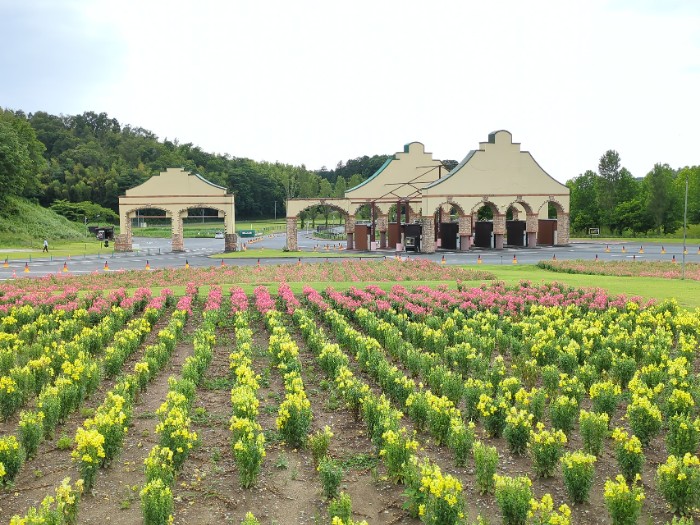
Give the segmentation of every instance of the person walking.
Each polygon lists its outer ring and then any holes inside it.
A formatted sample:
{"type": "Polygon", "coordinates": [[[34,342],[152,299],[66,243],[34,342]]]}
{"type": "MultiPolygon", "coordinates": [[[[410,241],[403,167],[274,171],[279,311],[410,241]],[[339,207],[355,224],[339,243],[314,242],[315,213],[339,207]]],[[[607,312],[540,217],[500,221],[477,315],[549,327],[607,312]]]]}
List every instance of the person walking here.
{"type": "Polygon", "coordinates": [[[42,252],[47,252],[47,254],[49,250],[48,247],[48,240],[46,239],[44,239],[43,244],[43,248],[42,252]]]}

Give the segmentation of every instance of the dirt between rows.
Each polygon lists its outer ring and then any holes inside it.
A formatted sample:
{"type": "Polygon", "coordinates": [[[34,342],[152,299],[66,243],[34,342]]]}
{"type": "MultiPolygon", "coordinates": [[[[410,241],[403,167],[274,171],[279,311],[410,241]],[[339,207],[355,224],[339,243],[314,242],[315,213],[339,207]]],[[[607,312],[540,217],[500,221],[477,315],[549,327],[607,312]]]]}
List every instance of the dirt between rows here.
{"type": "MultiPolygon", "coordinates": [[[[174,490],[176,524],[239,524],[247,512],[252,512],[262,524],[328,524],[327,506],[310,452],[305,449],[294,449],[275,439],[275,417],[284,393],[281,377],[267,355],[268,335],[261,322],[255,321],[254,328],[254,366],[261,377],[259,422],[267,433],[266,456],[256,487],[241,490],[231,451],[229,424],[231,381],[228,366],[228,356],[234,344],[233,332],[226,328],[218,330],[214,358],[198,391],[192,411],[193,427],[200,437],[200,445],[191,454],[177,478],[174,490]]],[[[328,424],[334,434],[328,453],[348,465],[341,488],[351,496],[354,520],[366,519],[369,524],[419,524],[420,520],[409,517],[402,508],[404,487],[389,482],[361,421],[357,421],[333,394],[305,344],[290,326],[300,348],[303,367],[302,375],[314,415],[312,433],[328,424]]],[[[193,352],[191,343],[179,343],[168,365],[151,384],[135,406],[133,421],[120,457],[110,467],[100,470],[92,493],[84,496],[79,513],[79,523],[128,525],[142,523],[139,492],[144,482],[143,460],[158,440],[154,430],[158,420],[154,413],[166,397],[168,375],[178,375],[184,359],[193,352]]],[[[37,458],[26,463],[14,486],[0,493],[0,522],[7,522],[14,513],[23,513],[53,491],[65,476],[77,477],[77,470],[70,458],[70,451],[57,450],[55,440],[61,435],[73,436],[84,418],[75,413],[56,433],[56,439],[43,443],[37,458]]],[[[610,439],[596,464],[596,475],[589,502],[578,505],[568,503],[561,472],[549,479],[534,479],[530,457],[511,455],[504,439],[486,439],[478,425],[479,439],[498,448],[500,455],[498,473],[512,476],[529,475],[533,481],[533,492],[537,498],[549,492],[557,505],[567,502],[572,509],[572,523],[586,525],[610,523],[603,501],[603,486],[606,478],[613,478],[618,472],[610,439]]],[[[479,513],[491,523],[501,523],[501,517],[493,495],[480,495],[476,486],[473,460],[464,468],[454,468],[452,455],[446,447],[435,445],[426,433],[417,435],[422,447],[420,453],[428,455],[443,471],[459,478],[463,484],[469,520],[475,520],[479,513]]],[[[645,452],[647,459],[643,474],[646,498],[639,524],[664,524],[673,517],[664,501],[655,489],[653,481],[657,465],[666,460],[665,445],[658,436],[645,452]]],[[[111,386],[108,380],[85,406],[97,407],[111,386]]],[[[571,451],[581,448],[579,433],[576,428],[566,448],[571,451]]],[[[352,370],[378,392],[376,384],[352,364],[352,370]]],[[[621,408],[611,425],[623,425],[621,408]]],[[[187,332],[191,334],[196,326],[194,319],[188,323],[187,332]]],[[[402,422],[411,431],[411,422],[406,416],[402,422]]]]}

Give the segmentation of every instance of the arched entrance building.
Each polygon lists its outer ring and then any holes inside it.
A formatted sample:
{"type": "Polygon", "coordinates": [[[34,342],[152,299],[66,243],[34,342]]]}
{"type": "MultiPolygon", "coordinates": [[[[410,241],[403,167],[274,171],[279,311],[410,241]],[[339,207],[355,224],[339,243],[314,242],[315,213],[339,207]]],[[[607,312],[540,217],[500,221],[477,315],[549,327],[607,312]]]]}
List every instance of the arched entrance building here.
{"type": "Polygon", "coordinates": [[[344,214],[347,249],[369,249],[367,239],[374,240],[379,231],[378,248],[396,248],[415,238],[420,239],[420,251],[432,253],[440,248],[466,251],[474,245],[487,248],[501,249],[505,246],[565,245],[569,243],[569,189],[546,173],[528,151],[520,151],[520,143],[513,143],[511,132],[501,130],[489,134],[487,142],[479,143],[479,150],[472,150],[449,174],[441,161],[433,159],[420,142],[410,143],[392,157],[365,182],[346,191],[344,199],[291,199],[287,206],[287,245],[290,250],[297,250],[297,222],[299,214],[308,208],[325,204],[344,214]],[[370,208],[368,225],[357,224],[356,213],[363,206],[370,208]]]}
{"type": "Polygon", "coordinates": [[[213,184],[197,174],[191,174],[179,168],[168,168],[166,171],[152,177],[142,184],[126,191],[126,195],[119,197],[120,234],[115,238],[115,251],[132,251],[132,219],[137,217],[140,210],[154,209],[164,211],[165,217],[171,219],[172,231],[172,248],[173,252],[184,251],[183,218],[188,217],[188,210],[192,208],[204,208],[217,210],[218,216],[224,218],[224,250],[228,251],[237,251],[237,237],[235,233],[235,215],[234,196],[228,193],[226,188],[213,184]]]}

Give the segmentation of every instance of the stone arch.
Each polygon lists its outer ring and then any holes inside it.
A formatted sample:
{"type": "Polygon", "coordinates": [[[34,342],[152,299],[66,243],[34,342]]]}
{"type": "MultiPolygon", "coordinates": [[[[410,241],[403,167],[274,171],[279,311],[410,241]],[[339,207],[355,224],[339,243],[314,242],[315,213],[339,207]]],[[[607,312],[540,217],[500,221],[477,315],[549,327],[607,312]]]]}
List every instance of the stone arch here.
{"type": "MultiPolygon", "coordinates": [[[[556,212],[556,225],[553,242],[554,245],[566,245],[570,243],[569,232],[569,214],[566,210],[567,208],[557,199],[551,196],[544,200],[537,210],[538,218],[538,225],[540,220],[545,220],[540,218],[543,214],[543,212],[548,210],[548,206],[551,204],[556,212]]],[[[549,244],[549,242],[544,242],[538,239],[538,243],[542,243],[549,244]]],[[[550,221],[548,214],[546,220],[550,221]]]]}
{"type": "Polygon", "coordinates": [[[130,219],[135,211],[142,209],[159,209],[166,212],[166,217],[170,216],[172,227],[172,251],[183,251],[182,216],[188,209],[196,207],[214,209],[223,214],[225,224],[224,251],[237,251],[237,238],[235,232],[235,219],[234,196],[224,187],[214,184],[195,173],[190,173],[181,168],[168,168],[167,170],[152,177],[137,187],[127,190],[125,195],[119,197],[120,235],[116,237],[115,247],[116,251],[130,251],[132,247],[132,232],[130,219]]]}
{"type": "MultiPolygon", "coordinates": [[[[298,251],[298,222],[301,214],[307,210],[320,206],[325,206],[334,211],[339,212],[344,219],[346,236],[350,237],[349,228],[354,229],[354,216],[348,210],[347,201],[343,199],[322,199],[295,199],[289,202],[295,202],[294,212],[287,216],[286,233],[286,248],[291,251],[298,251]]],[[[350,238],[347,242],[350,243],[350,238]]]]}
{"type": "Polygon", "coordinates": [[[471,226],[470,221],[462,220],[466,215],[463,206],[449,198],[436,205],[433,211],[434,237],[435,247],[448,250],[468,250],[469,242],[468,238],[471,234],[471,226]],[[451,212],[454,208],[458,219],[454,222],[451,217],[451,212]],[[467,228],[467,222],[469,222],[469,227],[467,228]]]}

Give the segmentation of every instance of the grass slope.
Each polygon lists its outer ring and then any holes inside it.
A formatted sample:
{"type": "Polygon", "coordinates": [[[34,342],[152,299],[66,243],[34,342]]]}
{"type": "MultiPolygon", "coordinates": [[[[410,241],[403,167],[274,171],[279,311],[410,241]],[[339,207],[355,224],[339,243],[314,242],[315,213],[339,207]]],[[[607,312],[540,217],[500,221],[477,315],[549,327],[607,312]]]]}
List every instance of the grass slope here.
{"type": "Polygon", "coordinates": [[[44,238],[49,240],[50,245],[56,241],[72,240],[77,241],[85,238],[85,229],[83,225],[71,222],[50,210],[20,198],[8,197],[0,207],[0,248],[17,247],[41,249],[44,238]]]}

